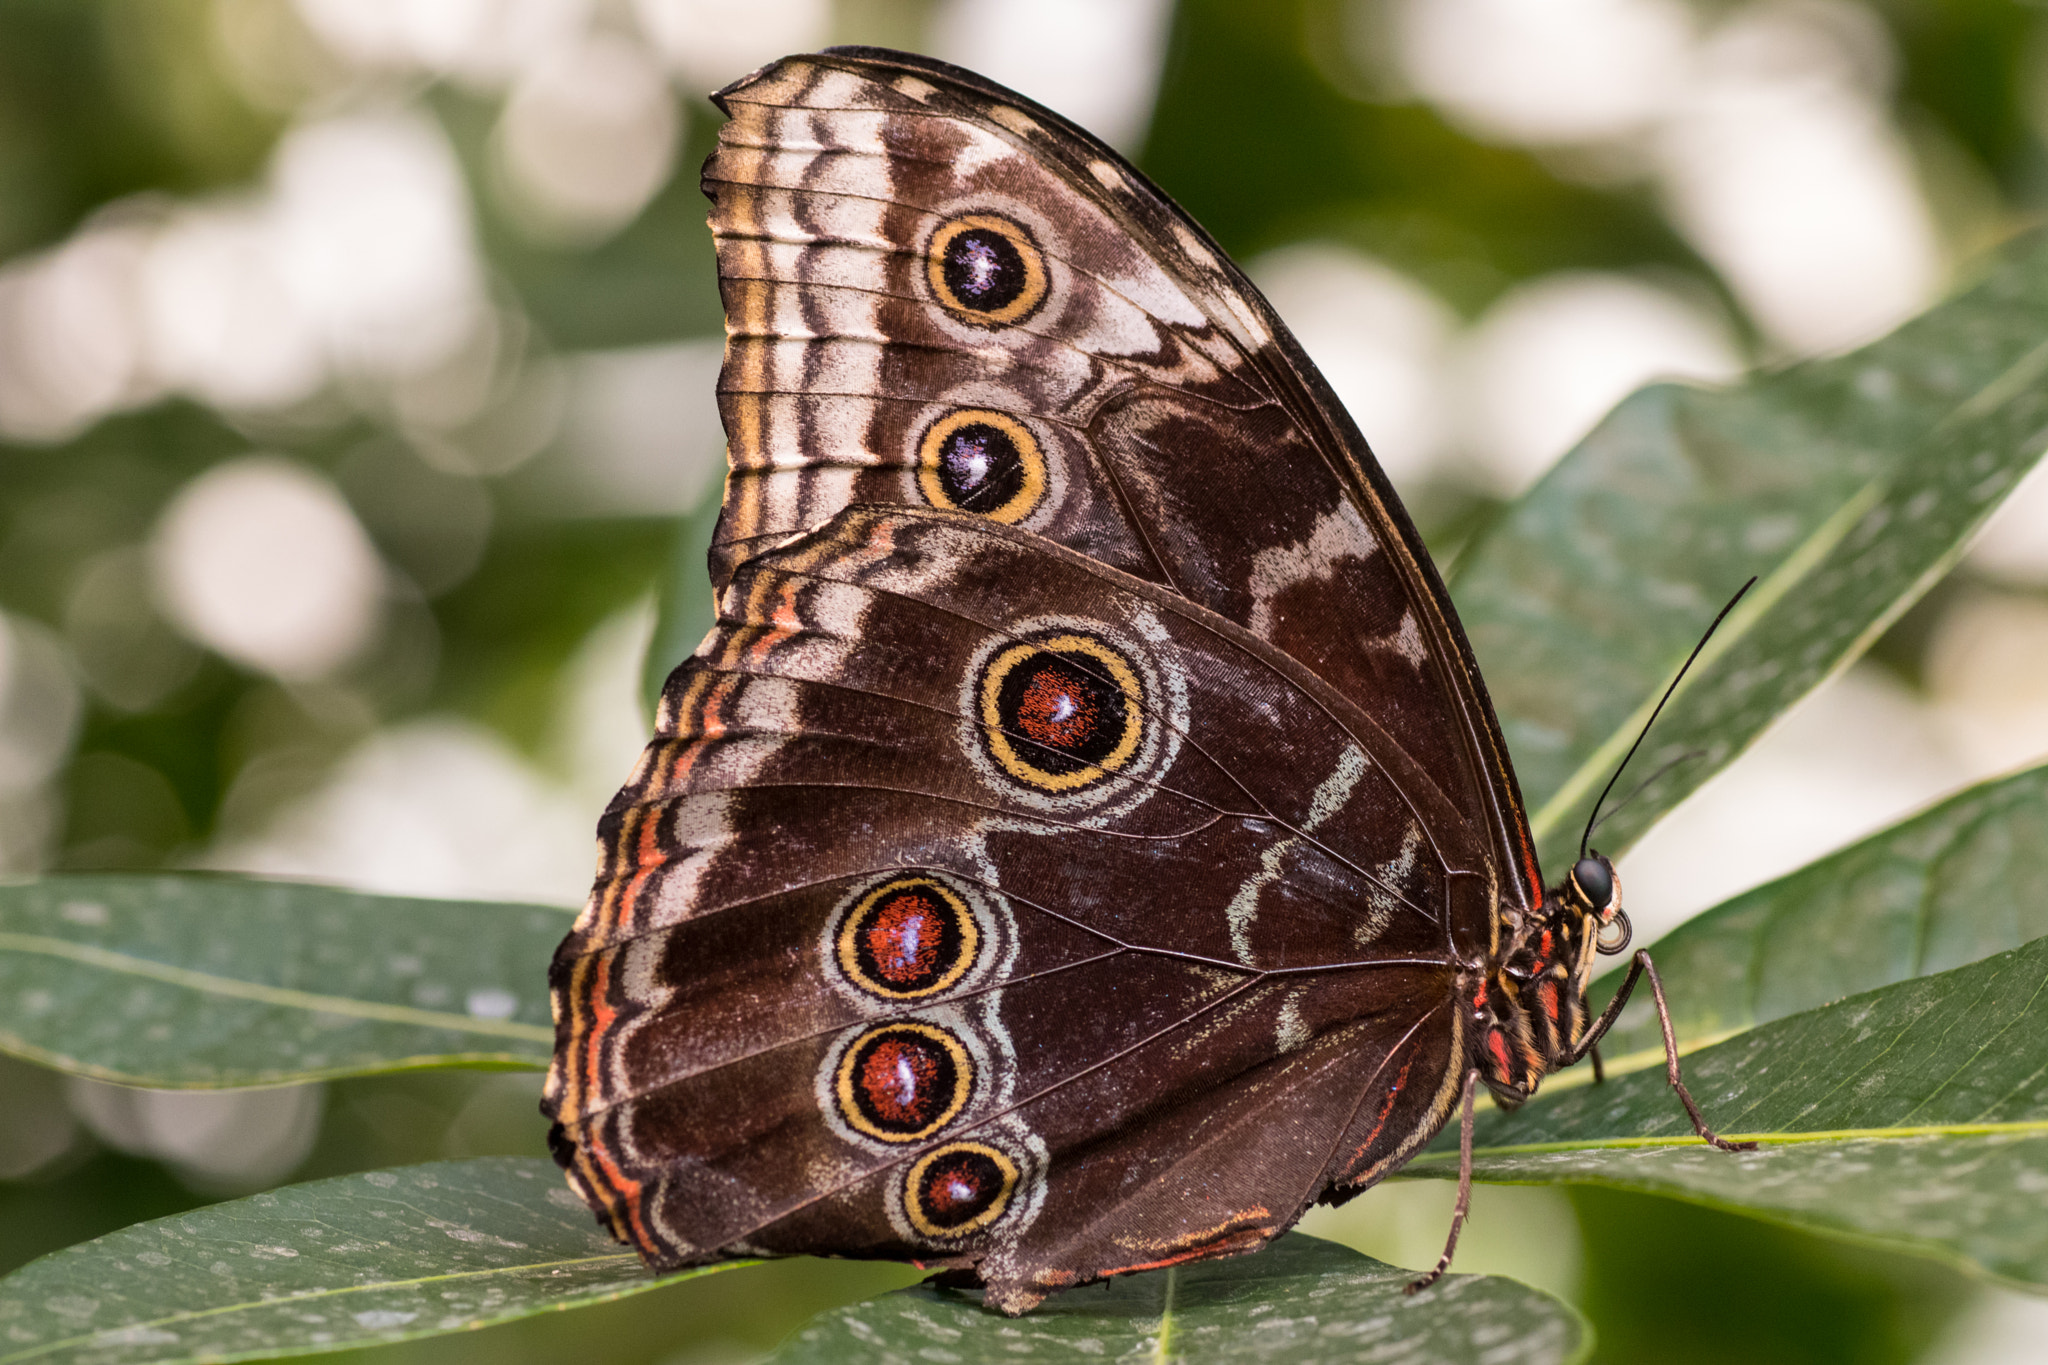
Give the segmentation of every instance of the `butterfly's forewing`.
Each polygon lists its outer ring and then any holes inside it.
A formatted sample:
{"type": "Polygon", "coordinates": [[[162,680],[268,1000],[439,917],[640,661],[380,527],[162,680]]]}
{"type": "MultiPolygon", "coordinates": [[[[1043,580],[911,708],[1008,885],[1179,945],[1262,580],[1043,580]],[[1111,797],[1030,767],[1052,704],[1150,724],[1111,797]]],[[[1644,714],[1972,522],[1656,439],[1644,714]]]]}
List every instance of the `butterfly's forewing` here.
{"type": "Polygon", "coordinates": [[[1019,531],[954,513],[853,508],[820,531],[742,564],[722,593],[720,625],[666,689],[658,738],[601,826],[607,865],[554,970],[561,1044],[548,1089],[562,1153],[595,1206],[658,1266],[759,1249],[975,1261],[1002,1301],[1019,1306],[1061,1284],[1206,1251],[1246,1248],[1286,1227],[1324,1187],[1405,1155],[1440,1123],[1462,1069],[1449,921],[1485,912],[1484,831],[1472,828],[1374,720],[1269,644],[1175,594],[1019,531]]]}
{"type": "MultiPolygon", "coordinates": [[[[1034,531],[1116,567],[1163,583],[1264,637],[1370,710],[1469,817],[1493,830],[1502,904],[1521,907],[1536,899],[1536,871],[1511,771],[1468,648],[1426,552],[1354,427],[1258,293],[1186,216],[1111,150],[1049,112],[964,71],[901,54],[843,49],[779,62],[719,94],[731,118],[705,171],[730,336],[720,387],[733,467],[713,556],[714,583],[748,555],[857,502],[953,506],[1034,531]]],[[[1492,915],[1463,928],[1484,948],[1492,915]]]]}

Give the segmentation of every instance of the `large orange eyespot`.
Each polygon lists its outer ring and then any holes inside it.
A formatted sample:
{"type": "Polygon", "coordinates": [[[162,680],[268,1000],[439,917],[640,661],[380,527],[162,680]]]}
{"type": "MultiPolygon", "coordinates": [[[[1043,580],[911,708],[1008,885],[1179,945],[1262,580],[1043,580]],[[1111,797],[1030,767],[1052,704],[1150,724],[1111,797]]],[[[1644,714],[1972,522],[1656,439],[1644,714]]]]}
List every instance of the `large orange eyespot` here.
{"type": "Polygon", "coordinates": [[[981,927],[961,894],[932,876],[914,875],[893,878],[867,892],[846,909],[834,933],[835,957],[842,971],[860,990],[889,999],[915,999],[937,995],[958,984],[975,963],[982,943],[981,927]]]}
{"type": "Polygon", "coordinates": [[[935,232],[927,249],[927,279],[935,297],[948,309],[970,321],[991,326],[1008,326],[1028,318],[1043,303],[1048,291],[1048,278],[1043,257],[1022,226],[993,214],[971,214],[947,221],[935,232]]]}
{"type": "Polygon", "coordinates": [[[842,1118],[859,1133],[887,1142],[909,1142],[932,1136],[960,1114],[973,1090],[974,1066],[965,1046],[947,1031],[929,1024],[904,1022],[879,1026],[859,1036],[841,1055],[834,1086],[842,1118]]]}
{"type": "Polygon", "coordinates": [[[1144,726],[1144,698],[1137,674],[1124,658],[1097,638],[1064,632],[1036,642],[1020,643],[1002,650],[989,662],[978,687],[984,740],[991,756],[1009,776],[1044,791],[1064,793],[1080,790],[1120,771],[1137,751],[1144,726]]]}

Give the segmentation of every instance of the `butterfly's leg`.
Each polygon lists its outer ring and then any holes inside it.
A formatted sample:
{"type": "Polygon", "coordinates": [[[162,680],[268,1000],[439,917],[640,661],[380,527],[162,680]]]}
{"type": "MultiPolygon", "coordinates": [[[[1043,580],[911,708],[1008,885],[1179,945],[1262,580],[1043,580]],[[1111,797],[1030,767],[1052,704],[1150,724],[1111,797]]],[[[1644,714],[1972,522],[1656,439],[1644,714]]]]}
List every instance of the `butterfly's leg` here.
{"type": "Polygon", "coordinates": [[[1469,1210],[1472,1179],[1472,1156],[1475,1091],[1480,1072],[1474,1068],[1467,1071],[1463,1083],[1460,1128],[1460,1157],[1458,1191],[1449,1233],[1444,1250],[1436,1264],[1427,1274],[1407,1285],[1404,1292],[1411,1295],[1433,1284],[1444,1274],[1451,1263],[1462,1227],[1469,1210]]]}
{"type": "Polygon", "coordinates": [[[1648,975],[1657,1010],[1667,1058],[1667,1078],[1681,1100],[1699,1136],[1711,1145],[1725,1151],[1754,1151],[1759,1145],[1755,1142],[1732,1142],[1722,1139],[1709,1129],[1699,1109],[1682,1081],[1674,1032],[1660,978],[1646,950],[1639,950],[1634,959],[1648,975]]]}
{"type": "Polygon", "coordinates": [[[1661,981],[1647,950],[1638,950],[1633,956],[1628,974],[1613,999],[1571,1054],[1567,1065],[1574,1063],[1590,1053],[1613,1024],[1640,976],[1648,974],[1661,1028],[1667,1059],[1667,1079],[1680,1098],[1698,1135],[1711,1145],[1725,1151],[1756,1151],[1756,1142],[1731,1142],[1721,1138],[1710,1129],[1682,1080],[1674,1031],[1661,981]]]}
{"type": "Polygon", "coordinates": [[[1597,1061],[1597,1048],[1600,1041],[1613,1025],[1630,998],[1633,990],[1649,961],[1646,950],[1639,950],[1633,957],[1627,974],[1608,1005],[1594,1021],[1578,1044],[1560,1065],[1568,1068],[1592,1053],[1596,1058],[1596,1080],[1604,1078],[1604,1070],[1597,1061]]]}
{"type": "Polygon", "coordinates": [[[1597,1043],[1588,1050],[1592,1067],[1594,1084],[1604,1084],[1605,1080],[1604,1067],[1597,1043]]]}

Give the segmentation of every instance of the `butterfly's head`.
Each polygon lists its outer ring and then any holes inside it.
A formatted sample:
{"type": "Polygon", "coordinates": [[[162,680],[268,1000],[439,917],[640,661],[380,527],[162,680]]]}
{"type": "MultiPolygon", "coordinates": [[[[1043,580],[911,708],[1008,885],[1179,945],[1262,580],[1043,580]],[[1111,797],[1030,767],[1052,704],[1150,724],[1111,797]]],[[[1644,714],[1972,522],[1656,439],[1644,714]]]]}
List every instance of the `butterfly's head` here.
{"type": "Polygon", "coordinates": [[[1595,957],[1625,952],[1633,933],[1622,903],[1621,885],[1610,860],[1595,850],[1582,854],[1561,884],[1549,891],[1539,916],[1543,926],[1529,970],[1532,976],[1540,976],[1547,970],[1565,982],[1567,994],[1576,1007],[1557,1032],[1565,1049],[1574,1046],[1585,1022],[1583,1004],[1595,957]]]}
{"type": "Polygon", "coordinates": [[[1563,886],[1555,894],[1582,919],[1584,940],[1589,941],[1602,956],[1624,952],[1633,936],[1630,921],[1621,906],[1621,887],[1611,861],[1593,849],[1577,861],[1563,886]]]}

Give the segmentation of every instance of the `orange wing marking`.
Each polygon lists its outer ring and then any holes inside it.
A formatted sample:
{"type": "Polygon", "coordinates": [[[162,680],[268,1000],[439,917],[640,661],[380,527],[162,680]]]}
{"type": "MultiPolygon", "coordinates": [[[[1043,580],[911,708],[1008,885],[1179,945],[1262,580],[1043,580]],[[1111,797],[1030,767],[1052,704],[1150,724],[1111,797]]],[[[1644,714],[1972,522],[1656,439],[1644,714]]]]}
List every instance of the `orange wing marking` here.
{"type": "Polygon", "coordinates": [[[1373,1129],[1355,1151],[1349,1165],[1360,1161],[1379,1138],[1401,1093],[1405,1088],[1412,1061],[1403,1066],[1389,1090],[1388,1095],[1376,1119],[1373,1129]]]}

